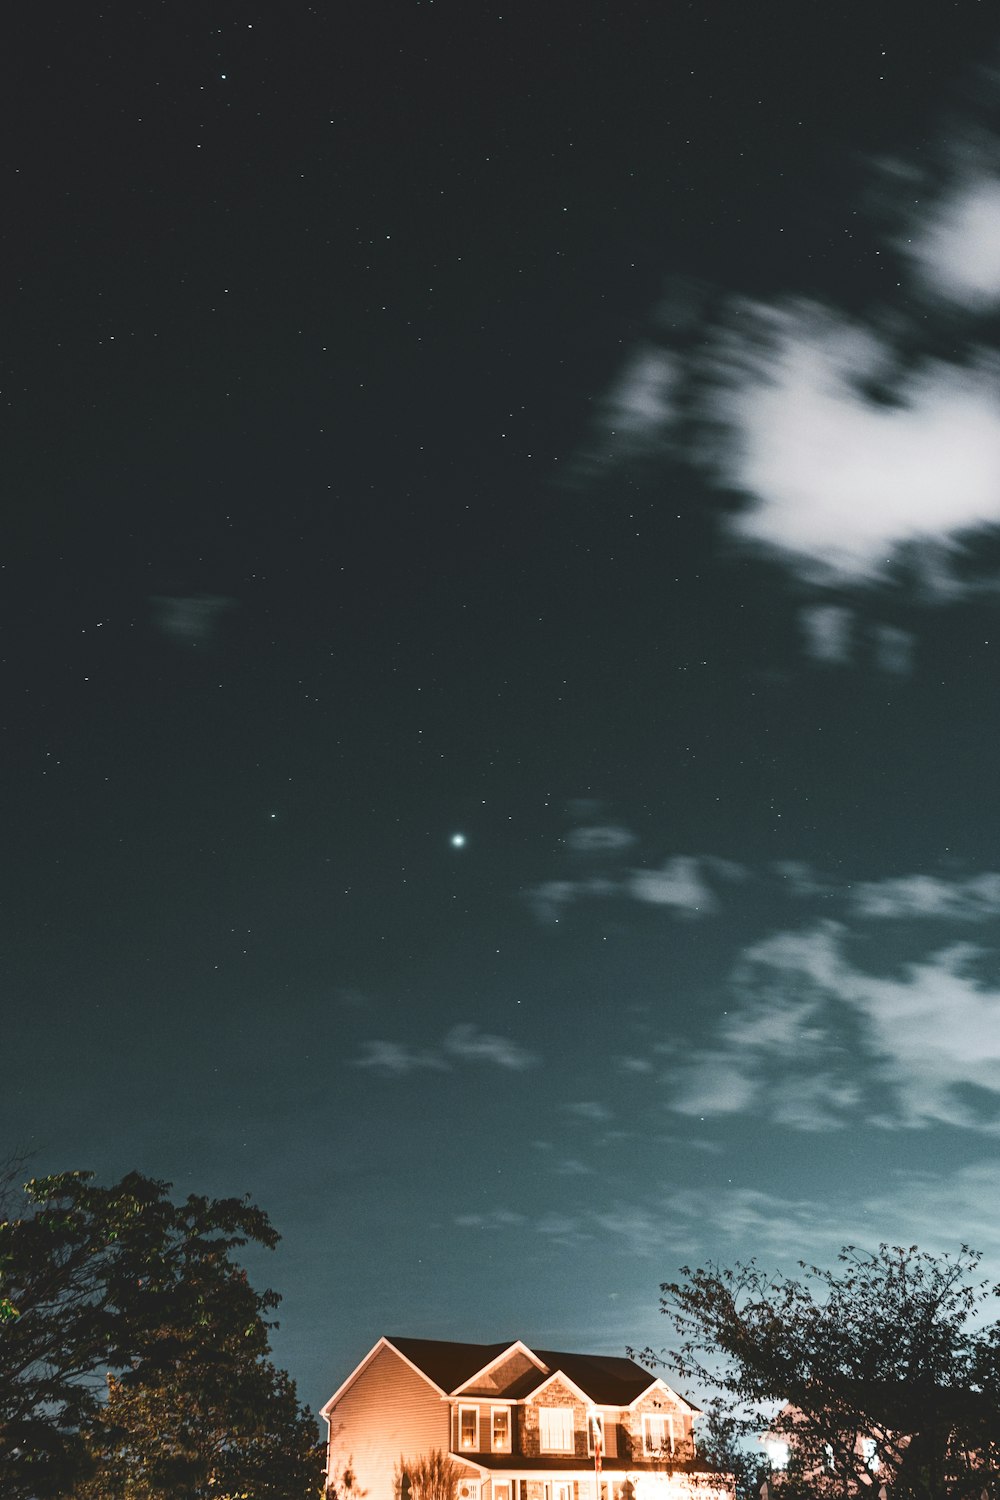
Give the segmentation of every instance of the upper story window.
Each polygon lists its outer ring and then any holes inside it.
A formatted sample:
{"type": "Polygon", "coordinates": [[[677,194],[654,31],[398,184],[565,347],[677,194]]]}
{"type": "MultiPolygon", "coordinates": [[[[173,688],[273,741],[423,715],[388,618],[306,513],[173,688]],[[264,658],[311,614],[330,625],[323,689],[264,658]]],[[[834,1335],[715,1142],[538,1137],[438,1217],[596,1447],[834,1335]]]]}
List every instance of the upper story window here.
{"type": "Polygon", "coordinates": [[[873,1473],[878,1473],[881,1466],[878,1454],[876,1440],[869,1437],[861,1437],[860,1444],[862,1457],[869,1471],[873,1473]]]}
{"type": "Polygon", "coordinates": [[[785,1440],[774,1438],[767,1438],[763,1443],[772,1469],[782,1471],[788,1468],[790,1457],[790,1446],[785,1440]]]}
{"type": "Polygon", "coordinates": [[[479,1411],[477,1406],[459,1406],[459,1448],[468,1451],[479,1451],[479,1411]]]}
{"type": "Polygon", "coordinates": [[[573,1439],[572,1410],[567,1408],[541,1407],[539,1413],[540,1448],[544,1451],[573,1452],[573,1439]]]}
{"type": "Polygon", "coordinates": [[[492,1449],[496,1452],[510,1452],[510,1412],[507,1406],[494,1406],[492,1410],[492,1449]]]}
{"type": "Polygon", "coordinates": [[[646,1456],[662,1456],[674,1452],[673,1421],[669,1414],[643,1413],[643,1451],[646,1456]]]}
{"type": "Polygon", "coordinates": [[[591,1410],[588,1415],[588,1453],[593,1455],[599,1450],[603,1455],[605,1451],[604,1432],[604,1417],[602,1412],[595,1410],[591,1410]]]}

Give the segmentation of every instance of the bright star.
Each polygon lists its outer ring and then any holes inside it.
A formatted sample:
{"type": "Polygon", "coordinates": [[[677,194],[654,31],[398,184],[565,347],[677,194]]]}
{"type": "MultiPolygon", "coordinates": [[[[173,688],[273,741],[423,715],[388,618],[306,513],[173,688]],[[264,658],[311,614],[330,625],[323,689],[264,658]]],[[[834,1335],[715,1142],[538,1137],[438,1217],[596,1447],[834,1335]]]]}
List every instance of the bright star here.
{"type": "Polygon", "coordinates": [[[452,847],[457,849],[465,847],[466,843],[466,836],[462,833],[454,833],[451,837],[450,842],[452,847]]]}

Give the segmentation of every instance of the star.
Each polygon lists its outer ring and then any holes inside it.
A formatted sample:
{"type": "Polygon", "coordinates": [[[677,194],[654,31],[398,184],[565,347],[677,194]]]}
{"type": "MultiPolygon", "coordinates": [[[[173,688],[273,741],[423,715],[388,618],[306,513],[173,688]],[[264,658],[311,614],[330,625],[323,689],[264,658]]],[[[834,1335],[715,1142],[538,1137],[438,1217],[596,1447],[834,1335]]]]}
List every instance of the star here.
{"type": "Polygon", "coordinates": [[[460,832],[456,832],[451,835],[450,842],[451,846],[456,849],[460,849],[466,847],[466,836],[460,832]]]}

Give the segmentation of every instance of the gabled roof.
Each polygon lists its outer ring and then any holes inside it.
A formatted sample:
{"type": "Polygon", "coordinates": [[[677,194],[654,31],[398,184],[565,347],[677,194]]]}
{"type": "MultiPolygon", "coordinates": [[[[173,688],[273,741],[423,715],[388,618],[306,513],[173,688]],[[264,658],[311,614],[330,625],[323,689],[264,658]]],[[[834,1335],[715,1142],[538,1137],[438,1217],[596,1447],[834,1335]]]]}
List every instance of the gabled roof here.
{"type": "Polygon", "coordinates": [[[523,1384],[525,1380],[547,1375],[548,1371],[537,1354],[520,1340],[516,1340],[504,1348],[458,1387],[452,1389],[452,1395],[475,1391],[482,1384],[488,1383],[490,1375],[497,1365],[515,1355],[520,1354],[530,1361],[533,1367],[513,1381],[508,1380],[501,1392],[499,1387],[497,1393],[507,1397],[518,1394],[514,1388],[523,1384]]]}
{"type": "Polygon", "coordinates": [[[436,1340],[389,1336],[387,1341],[444,1392],[452,1394],[517,1342],[509,1341],[488,1345],[436,1340]]]}
{"type": "Polygon", "coordinates": [[[537,1349],[535,1353],[553,1370],[560,1370],[598,1406],[629,1406],[657,1382],[657,1378],[634,1361],[624,1357],[583,1354],[537,1349]]]}
{"type": "Polygon", "coordinates": [[[525,1393],[525,1397],[538,1396],[552,1383],[561,1383],[566,1388],[570,1389],[584,1404],[593,1403],[595,1398],[591,1397],[589,1392],[580,1388],[562,1369],[556,1369],[550,1374],[537,1381],[531,1389],[525,1393]]]}
{"type": "MultiPolygon", "coordinates": [[[[342,1394],[382,1348],[391,1347],[444,1396],[456,1396],[504,1354],[521,1351],[539,1368],[529,1369],[503,1390],[504,1399],[524,1401],[559,1372],[593,1405],[608,1407],[632,1407],[644,1393],[656,1386],[677,1396],[661,1379],[628,1358],[603,1355],[594,1355],[530,1348],[519,1340],[485,1344],[391,1336],[382,1337],[321,1410],[327,1416],[342,1394]]],[[[686,1409],[697,1412],[699,1408],[679,1397],[686,1409]]]]}

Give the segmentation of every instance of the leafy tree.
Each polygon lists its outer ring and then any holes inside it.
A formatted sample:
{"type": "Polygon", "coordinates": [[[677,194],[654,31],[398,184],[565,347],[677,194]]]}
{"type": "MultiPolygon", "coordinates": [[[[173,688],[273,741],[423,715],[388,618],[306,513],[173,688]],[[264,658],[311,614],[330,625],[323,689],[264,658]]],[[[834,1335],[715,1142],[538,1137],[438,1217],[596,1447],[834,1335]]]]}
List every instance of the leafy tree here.
{"type": "MultiPolygon", "coordinates": [[[[976,1278],[981,1256],[965,1247],[954,1258],[883,1245],[873,1254],[846,1246],[832,1272],[800,1263],[803,1279],[766,1275],[753,1261],[730,1268],[682,1269],[683,1282],[662,1284],[661,1310],[671,1319],[680,1341],[669,1357],[683,1376],[719,1393],[713,1404],[717,1438],[736,1451],[741,1439],[766,1433],[788,1445],[790,1464],[780,1481],[782,1494],[874,1500],[882,1488],[892,1500],[973,1500],[995,1491],[1000,1474],[1000,1324],[984,1325],[985,1305],[1000,1289],[976,1278]]],[[[751,1493],[759,1479],[751,1470],[738,1475],[745,1493],[751,1493]]]]}
{"type": "Polygon", "coordinates": [[[298,1406],[293,1383],[269,1363],[268,1314],[280,1300],[273,1291],[255,1292],[232,1253],[252,1241],[272,1248],[279,1238],[264,1213],[244,1200],[190,1197],[180,1205],[169,1200],[169,1185],[131,1173],[109,1189],[93,1184],[92,1174],[75,1172],[29,1181],[24,1215],[0,1221],[0,1493],[8,1500],[32,1500],[71,1493],[103,1500],[197,1500],[239,1496],[244,1500],[302,1500],[320,1490],[318,1435],[312,1416],[298,1406]]]}

